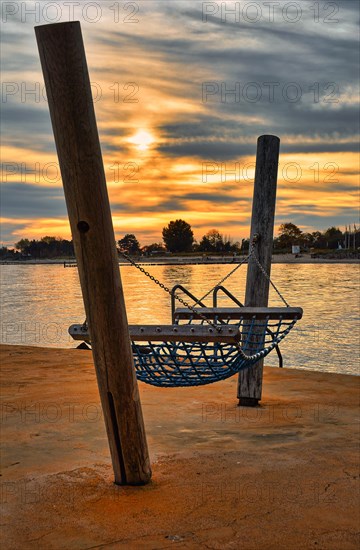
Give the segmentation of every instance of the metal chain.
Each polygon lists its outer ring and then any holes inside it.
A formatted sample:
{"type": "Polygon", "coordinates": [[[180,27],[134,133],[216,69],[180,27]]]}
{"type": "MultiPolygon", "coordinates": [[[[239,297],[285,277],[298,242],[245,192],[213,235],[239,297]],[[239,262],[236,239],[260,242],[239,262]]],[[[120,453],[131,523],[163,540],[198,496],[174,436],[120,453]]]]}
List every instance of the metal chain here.
{"type": "Polygon", "coordinates": [[[207,296],[211,294],[216,287],[219,286],[237,271],[241,266],[242,265],[248,261],[253,254],[254,252],[254,243],[252,243],[250,247],[250,250],[248,256],[247,256],[231,271],[226,275],[218,282],[203,296],[197,301],[197,303],[202,302],[207,296]]]}
{"type": "Polygon", "coordinates": [[[272,286],[280,298],[286,306],[286,307],[290,307],[288,303],[283,296],[276,286],[272,281],[270,277],[260,262],[256,255],[257,254],[253,254],[254,259],[257,265],[265,277],[269,282],[272,286]]]}
{"type": "MultiPolygon", "coordinates": [[[[221,326],[215,324],[202,314],[193,306],[177,294],[173,294],[169,288],[147,271],[124,252],[120,250],[120,254],[136,268],[171,296],[173,295],[178,301],[218,332],[221,332],[221,326]]],[[[250,243],[249,253],[237,266],[224,277],[200,299],[196,303],[202,302],[216,287],[220,285],[232,275],[238,269],[252,257],[253,257],[260,270],[272,286],[286,306],[290,307],[285,299],[272,281],[260,262],[255,253],[255,245],[257,241],[257,237],[250,243]]],[[[251,355],[245,354],[239,341],[235,343],[239,354],[243,360],[251,361],[262,355],[258,353],[251,355]]],[[[87,329],[87,320],[85,319],[83,326],[87,329]]]]}
{"type": "MultiPolygon", "coordinates": [[[[257,265],[265,277],[272,286],[280,298],[287,307],[290,307],[288,303],[271,279],[260,262],[255,253],[255,245],[258,239],[253,239],[250,245],[249,254],[231,271],[224,277],[202,297],[196,302],[196,304],[203,301],[216,287],[220,285],[231,276],[245,263],[252,257],[253,257],[257,265]]],[[[171,290],[147,271],[139,264],[132,259],[128,254],[120,250],[120,254],[136,268],[171,296],[172,296],[171,290]]],[[[190,304],[179,295],[177,294],[173,294],[174,298],[187,308],[189,309],[195,314],[217,331],[220,332],[221,328],[217,325],[213,323],[205,316],[198,311],[195,307],[190,304]]]]}
{"type": "MultiPolygon", "coordinates": [[[[156,284],[171,296],[173,295],[170,289],[142,267],[142,266],[138,264],[128,255],[124,252],[120,250],[120,254],[125,258],[135,267],[156,284]]],[[[204,315],[199,312],[195,307],[190,304],[177,294],[173,294],[176,300],[177,300],[187,308],[191,310],[195,314],[208,324],[218,332],[221,332],[221,326],[217,325],[212,322],[204,315]]]]}

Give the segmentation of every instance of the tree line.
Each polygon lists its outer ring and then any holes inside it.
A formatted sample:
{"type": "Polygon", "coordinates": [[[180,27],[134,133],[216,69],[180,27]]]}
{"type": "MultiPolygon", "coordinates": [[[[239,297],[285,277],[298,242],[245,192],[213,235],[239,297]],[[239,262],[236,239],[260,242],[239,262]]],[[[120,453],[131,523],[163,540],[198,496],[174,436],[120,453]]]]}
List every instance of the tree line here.
{"type": "Polygon", "coordinates": [[[231,237],[223,235],[217,230],[213,229],[209,231],[203,236],[199,242],[196,241],[191,227],[186,221],[180,219],[170,222],[162,231],[163,242],[155,243],[141,247],[139,242],[134,234],[126,234],[123,238],[118,241],[119,251],[132,255],[144,254],[147,255],[159,253],[189,253],[193,252],[206,253],[239,253],[241,249],[241,243],[232,241],[231,237]]]}
{"type": "Polygon", "coordinates": [[[279,234],[274,240],[274,250],[282,250],[286,251],[291,249],[292,245],[297,245],[307,251],[311,248],[318,249],[333,249],[358,248],[360,245],[360,232],[354,225],[354,230],[352,233],[352,239],[347,239],[348,232],[342,232],[339,228],[332,226],[324,231],[304,232],[293,223],[285,223],[279,226],[279,234]]]}
{"type": "MultiPolygon", "coordinates": [[[[195,252],[216,254],[239,253],[247,252],[249,248],[249,239],[234,242],[231,237],[223,235],[216,229],[209,230],[197,243],[190,225],[183,220],[176,220],[171,222],[162,230],[163,242],[141,247],[135,235],[128,234],[118,241],[120,251],[134,255],[143,253],[147,254],[161,251],[175,253],[195,252]]],[[[291,252],[293,245],[298,245],[304,252],[313,249],[323,249],[356,248],[360,247],[360,231],[355,229],[353,233],[352,246],[349,246],[350,241],[345,234],[338,228],[333,226],[324,231],[304,232],[292,222],[279,225],[278,236],[273,239],[273,252],[291,252]]]]}
{"type": "Polygon", "coordinates": [[[30,240],[26,238],[22,239],[15,244],[15,250],[10,250],[6,247],[2,247],[0,250],[0,255],[2,258],[6,257],[23,258],[30,257],[36,259],[52,259],[66,257],[66,258],[75,256],[72,240],[68,240],[57,237],[50,236],[46,236],[38,240],[30,240]]]}
{"type": "MultiPolygon", "coordinates": [[[[179,219],[170,222],[162,231],[162,242],[156,242],[149,245],[141,246],[135,234],[125,234],[117,243],[119,251],[131,255],[150,255],[172,253],[237,254],[246,253],[249,248],[249,240],[233,241],[230,236],[223,235],[217,229],[213,229],[204,234],[200,240],[196,241],[190,224],[183,220],[179,219]]],[[[292,245],[299,245],[304,252],[313,249],[359,248],[360,244],[360,232],[356,228],[351,234],[351,239],[337,227],[331,227],[322,232],[316,231],[310,233],[304,232],[293,223],[284,223],[279,226],[278,236],[274,238],[273,247],[274,252],[291,252],[292,245]]],[[[22,239],[15,244],[14,251],[5,247],[0,248],[0,258],[5,259],[27,258],[42,259],[67,258],[74,256],[73,241],[51,236],[46,236],[38,240],[22,239]]]]}

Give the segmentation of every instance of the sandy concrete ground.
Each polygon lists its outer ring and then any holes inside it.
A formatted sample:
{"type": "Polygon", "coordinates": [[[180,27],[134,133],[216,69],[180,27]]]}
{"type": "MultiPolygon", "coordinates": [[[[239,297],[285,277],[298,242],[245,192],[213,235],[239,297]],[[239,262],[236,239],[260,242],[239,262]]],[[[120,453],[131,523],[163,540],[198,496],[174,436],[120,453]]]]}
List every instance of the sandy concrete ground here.
{"type": "Polygon", "coordinates": [[[153,481],[149,486],[134,488],[113,486],[109,454],[90,351],[60,350],[13,346],[1,346],[2,400],[2,468],[1,473],[2,549],[151,549],[178,548],[299,550],[304,549],[343,550],[359,548],[358,439],[358,379],[350,376],[309,372],[299,370],[266,368],[262,406],[256,409],[236,407],[236,378],[202,388],[163,390],[140,385],[142,402],[153,466],[153,481]]]}

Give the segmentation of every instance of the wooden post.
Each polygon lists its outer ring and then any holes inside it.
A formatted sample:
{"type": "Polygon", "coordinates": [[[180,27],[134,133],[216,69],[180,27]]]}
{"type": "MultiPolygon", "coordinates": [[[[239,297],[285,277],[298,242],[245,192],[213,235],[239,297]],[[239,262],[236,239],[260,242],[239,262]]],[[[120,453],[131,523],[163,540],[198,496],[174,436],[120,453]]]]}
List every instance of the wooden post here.
{"type": "MultiPolygon", "coordinates": [[[[256,241],[255,252],[266,271],[270,276],[273,242],[273,237],[276,197],[277,178],[280,140],[277,136],[265,135],[258,138],[251,226],[250,243],[254,242],[254,238],[256,234],[256,241]]],[[[263,359],[252,367],[239,373],[238,388],[239,405],[250,406],[256,406],[261,398],[262,388],[263,359]]],[[[253,259],[250,258],[247,273],[245,306],[264,307],[268,306],[269,283],[253,259]]]]}
{"type": "Polygon", "coordinates": [[[51,118],[59,160],[88,325],[91,335],[93,355],[115,477],[115,483],[133,485],[145,484],[151,479],[151,471],[137,382],[134,367],[110,208],[83,41],[79,22],[69,22],[35,27],[36,35],[45,82],[51,118]]]}

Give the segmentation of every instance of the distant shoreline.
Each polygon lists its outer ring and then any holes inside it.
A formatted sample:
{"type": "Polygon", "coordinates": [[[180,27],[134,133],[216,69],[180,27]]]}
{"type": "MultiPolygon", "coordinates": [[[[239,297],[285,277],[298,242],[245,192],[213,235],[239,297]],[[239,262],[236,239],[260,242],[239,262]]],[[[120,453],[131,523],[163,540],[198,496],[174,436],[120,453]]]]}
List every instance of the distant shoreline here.
{"type": "MultiPolygon", "coordinates": [[[[187,257],[177,256],[167,257],[161,256],[159,257],[152,257],[134,258],[136,262],[142,265],[172,265],[176,266],[181,265],[235,265],[241,262],[245,256],[229,257],[208,257],[204,258],[200,257],[187,257]]],[[[360,258],[313,258],[308,254],[301,254],[298,258],[290,254],[279,254],[272,257],[272,264],[360,264],[360,258]]],[[[32,265],[62,265],[65,267],[76,267],[76,259],[44,259],[35,260],[15,261],[11,260],[7,261],[1,261],[0,265],[17,265],[21,266],[32,265]]],[[[120,266],[131,265],[126,261],[119,261],[120,266]]]]}

